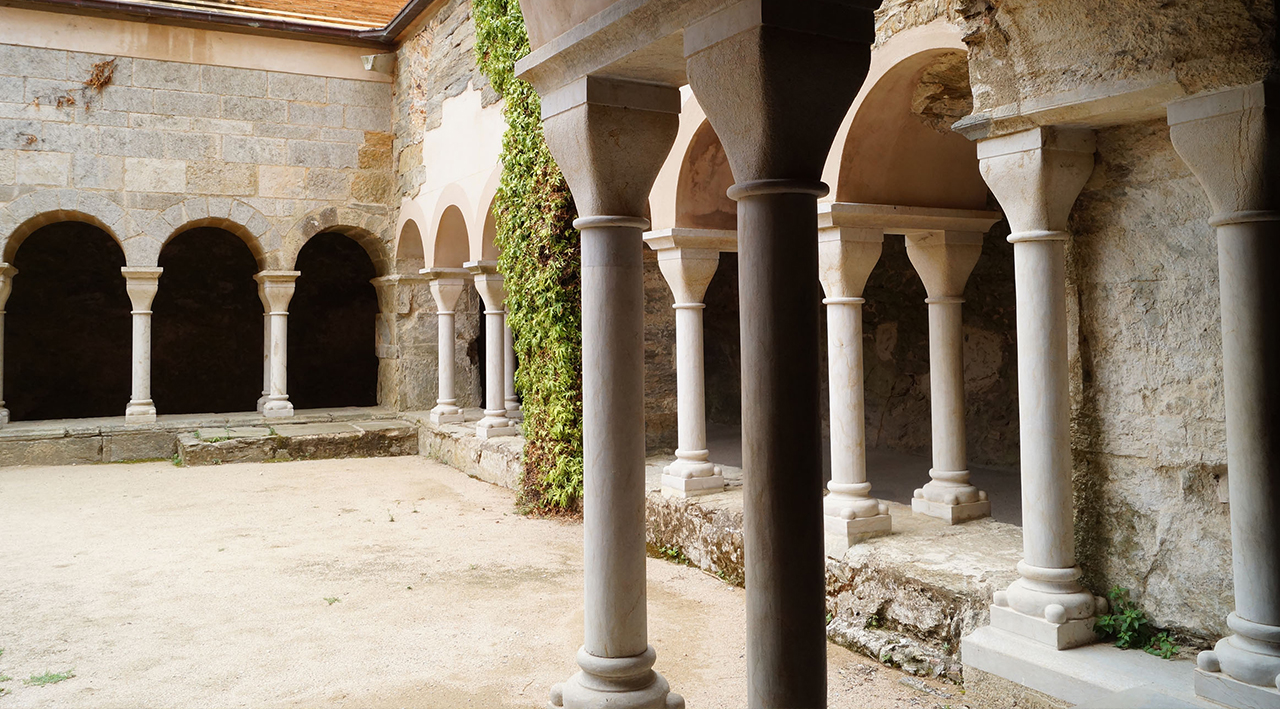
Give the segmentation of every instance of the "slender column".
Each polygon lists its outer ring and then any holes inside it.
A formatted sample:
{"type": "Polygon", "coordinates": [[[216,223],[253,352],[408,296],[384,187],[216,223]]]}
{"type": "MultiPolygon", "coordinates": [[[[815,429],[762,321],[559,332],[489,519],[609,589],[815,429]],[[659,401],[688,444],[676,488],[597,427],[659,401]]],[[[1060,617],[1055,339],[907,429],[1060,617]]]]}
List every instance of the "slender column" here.
{"type": "Polygon", "coordinates": [[[1280,364],[1280,293],[1275,282],[1280,269],[1280,204],[1275,193],[1280,185],[1280,155],[1275,146],[1280,130],[1280,94],[1276,85],[1261,83],[1171,103],[1168,115],[1174,147],[1195,174],[1208,195],[1214,212],[1210,222],[1217,230],[1220,292],[1235,611],[1226,620],[1233,633],[1199,656],[1196,677],[1197,694],[1233,707],[1280,707],[1280,535],[1280,364]]]}
{"type": "Polygon", "coordinates": [[[149,423],[156,421],[156,409],[151,398],[152,313],[151,305],[158,288],[158,284],[163,268],[139,268],[123,267],[121,270],[126,280],[126,288],[132,304],[132,395],[125,413],[126,423],[149,423]]]}
{"type": "Polygon", "coordinates": [[[486,349],[485,357],[486,387],[486,398],[484,416],[477,424],[477,437],[484,438],[519,435],[520,429],[507,415],[505,394],[506,388],[505,292],[502,275],[497,272],[497,261],[477,261],[463,264],[473,275],[477,289],[485,305],[486,349]]]}
{"type": "Polygon", "coordinates": [[[674,296],[676,315],[677,402],[678,408],[678,444],[675,461],[665,468],[662,480],[663,494],[683,497],[719,492],[725,487],[720,467],[710,463],[706,432],[703,316],[705,292],[717,269],[720,250],[726,246],[736,249],[736,237],[733,233],[708,230],[675,229],[649,233],[644,240],[657,253],[659,266],[674,296]]]}
{"type": "Polygon", "coordinates": [[[1016,295],[1024,558],[1017,566],[1021,577],[1005,591],[996,592],[991,612],[991,625],[1063,649],[1093,642],[1092,619],[1102,602],[1083,588],[1075,560],[1068,376],[1065,252],[1068,212],[1093,169],[1094,135],[1086,130],[1038,128],[979,142],[978,151],[982,175],[1006,212],[1013,234],[1016,295]]]}
{"type": "Polygon", "coordinates": [[[981,254],[983,234],[971,232],[927,231],[906,234],[907,254],[926,287],[929,317],[930,381],[933,467],[930,472],[931,481],[915,491],[912,503],[913,511],[942,519],[950,524],[990,516],[990,504],[985,493],[971,484],[966,457],[962,314],[963,295],[966,282],[981,254]]]}
{"type": "Polygon", "coordinates": [[[862,3],[798,3],[788,0],[757,0],[735,4],[685,29],[686,70],[691,87],[722,141],[736,181],[728,194],[738,202],[739,274],[742,326],[744,505],[744,544],[747,594],[747,704],[750,709],[826,706],[825,570],[819,390],[817,198],[828,190],[818,179],[835,134],[866,74],[875,27],[872,8],[862,3]],[[814,72],[820,66],[839,66],[839,72],[814,72]]]}
{"type": "Polygon", "coordinates": [[[452,423],[462,423],[466,420],[463,413],[456,403],[455,376],[455,308],[459,297],[466,287],[470,272],[464,269],[438,268],[421,270],[422,274],[430,277],[430,288],[437,307],[437,337],[438,393],[437,404],[430,413],[430,421],[435,424],[452,423]]]}
{"type": "Polygon", "coordinates": [[[644,474],[644,309],[642,236],[646,198],[677,133],[680,96],[677,87],[584,77],[554,91],[544,91],[543,118],[547,143],[570,184],[581,217],[574,224],[581,231],[583,372],[584,492],[584,643],[576,658],[582,671],[552,690],[551,706],[572,708],[671,709],[685,706],[682,697],[670,692],[667,681],[653,670],[657,654],[647,641],[644,474]]]}
{"type": "Polygon", "coordinates": [[[829,208],[819,213],[819,278],[826,296],[830,420],[831,478],[823,504],[827,554],[838,557],[858,541],[890,533],[892,524],[887,505],[871,497],[865,462],[865,429],[862,320],[863,292],[868,277],[881,255],[884,235],[882,229],[842,227],[831,224],[832,214],[829,208]]]}
{"type": "Polygon", "coordinates": [[[264,271],[254,276],[259,284],[259,294],[269,309],[270,325],[270,393],[263,407],[263,415],[267,417],[289,417],[293,415],[293,406],[287,397],[287,328],[288,306],[295,289],[296,278],[301,274],[297,271],[264,271]]]}
{"type": "Polygon", "coordinates": [[[263,325],[263,387],[261,395],[257,403],[257,411],[261,413],[270,395],[271,362],[270,358],[271,336],[271,323],[270,308],[260,286],[259,294],[264,306],[263,325]]]}
{"type": "Polygon", "coordinates": [[[507,322],[508,314],[504,310],[504,319],[505,387],[505,406],[508,418],[514,421],[523,421],[523,414],[515,386],[516,356],[514,346],[514,333],[507,322]]]}
{"type": "Polygon", "coordinates": [[[10,411],[4,406],[3,389],[4,335],[5,306],[12,289],[13,277],[18,273],[17,269],[7,263],[0,262],[0,427],[8,424],[10,420],[10,411]]]}

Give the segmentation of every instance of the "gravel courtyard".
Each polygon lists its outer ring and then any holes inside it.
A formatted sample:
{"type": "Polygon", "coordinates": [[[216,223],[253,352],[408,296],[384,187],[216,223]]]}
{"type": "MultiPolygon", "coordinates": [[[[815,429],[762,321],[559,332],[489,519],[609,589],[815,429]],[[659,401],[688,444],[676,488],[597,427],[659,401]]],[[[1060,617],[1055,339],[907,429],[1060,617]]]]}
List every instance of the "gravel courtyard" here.
{"type": "MultiPolygon", "coordinates": [[[[421,457],[180,468],[167,463],[0,469],[0,692],[0,709],[23,707],[545,707],[548,688],[575,672],[574,653],[581,641],[582,529],[578,523],[525,518],[513,511],[513,494],[421,457]],[[71,672],[74,677],[48,685],[27,684],[33,676],[71,672]]],[[[649,559],[650,640],[659,650],[658,668],[694,709],[745,707],[744,593],[694,569],[649,559]]],[[[955,685],[916,680],[835,646],[829,646],[829,687],[832,707],[962,707],[964,697],[955,685]]]]}

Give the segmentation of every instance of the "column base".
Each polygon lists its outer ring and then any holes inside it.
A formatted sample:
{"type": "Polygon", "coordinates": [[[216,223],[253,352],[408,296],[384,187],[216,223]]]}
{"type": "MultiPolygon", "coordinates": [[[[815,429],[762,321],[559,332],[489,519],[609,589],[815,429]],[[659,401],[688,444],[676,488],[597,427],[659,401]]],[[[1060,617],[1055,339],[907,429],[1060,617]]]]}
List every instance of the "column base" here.
{"type": "Polygon", "coordinates": [[[429,415],[430,422],[434,424],[457,424],[465,422],[465,416],[461,409],[455,406],[443,406],[439,405],[432,409],[429,415]]]}
{"type": "Polygon", "coordinates": [[[991,513],[991,506],[989,500],[981,500],[969,503],[948,504],[944,502],[937,502],[916,496],[912,501],[912,512],[922,514],[943,520],[948,524],[956,524],[976,519],[989,517],[991,513]]]}
{"type": "Polygon", "coordinates": [[[651,669],[657,655],[651,645],[644,654],[635,657],[615,658],[602,658],[591,655],[583,649],[578,650],[577,660],[584,669],[567,681],[552,688],[548,709],[685,709],[685,701],[681,696],[670,691],[667,681],[659,674],[651,669]]]}
{"type": "Polygon", "coordinates": [[[154,423],[157,418],[157,411],[151,401],[143,402],[130,402],[125,413],[125,424],[137,424],[154,423]]]}
{"type": "Polygon", "coordinates": [[[721,492],[724,488],[724,478],[717,467],[717,472],[709,476],[685,478],[678,475],[672,475],[664,471],[662,478],[662,492],[664,496],[673,497],[692,497],[721,492]]]}
{"type": "Polygon", "coordinates": [[[826,556],[840,559],[848,549],[857,544],[872,538],[890,534],[892,525],[891,516],[886,513],[867,517],[848,519],[824,514],[825,542],[826,556]]]}
{"type": "Polygon", "coordinates": [[[990,608],[991,627],[1011,633],[1060,650],[1083,646],[1096,642],[1098,638],[1093,629],[1095,618],[1068,621],[1061,623],[1053,623],[1043,618],[1023,614],[1007,607],[993,604],[990,608]]]}
{"type": "Polygon", "coordinates": [[[521,429],[505,416],[505,409],[492,412],[486,411],[484,417],[477,423],[476,432],[477,438],[484,439],[509,436],[516,436],[521,434],[521,429]]]}
{"type": "Polygon", "coordinates": [[[507,405],[506,412],[507,418],[513,421],[522,422],[524,419],[523,412],[519,404],[509,403],[507,405]]]}
{"type": "Polygon", "coordinates": [[[1198,668],[1194,672],[1194,683],[1196,695],[1214,702],[1237,709],[1280,709],[1280,690],[1275,687],[1264,687],[1250,684],[1237,680],[1222,672],[1213,672],[1198,668]]]}
{"type": "Polygon", "coordinates": [[[271,399],[264,403],[262,414],[268,418],[285,418],[294,416],[294,406],[287,400],[271,399]]]}
{"type": "Polygon", "coordinates": [[[256,411],[260,413],[263,412],[265,404],[269,399],[269,395],[263,394],[258,400],[256,406],[256,411]]]}
{"type": "Polygon", "coordinates": [[[7,425],[10,421],[10,411],[6,408],[0,407],[0,426],[7,425]]]}

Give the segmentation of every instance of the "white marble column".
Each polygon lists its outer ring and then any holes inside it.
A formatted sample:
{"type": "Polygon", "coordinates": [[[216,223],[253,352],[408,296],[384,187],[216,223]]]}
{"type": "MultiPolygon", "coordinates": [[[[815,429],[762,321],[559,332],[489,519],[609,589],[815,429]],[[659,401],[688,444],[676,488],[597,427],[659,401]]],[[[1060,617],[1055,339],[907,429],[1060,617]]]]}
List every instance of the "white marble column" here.
{"type": "Polygon", "coordinates": [[[497,271],[497,261],[475,261],[463,265],[472,273],[476,287],[485,306],[485,390],[486,396],[484,416],[476,425],[477,437],[486,438],[520,435],[520,428],[507,416],[506,397],[506,383],[505,292],[502,275],[497,271]]]}
{"type": "Polygon", "coordinates": [[[523,421],[523,414],[515,385],[515,373],[517,364],[514,343],[514,333],[507,322],[508,314],[504,309],[504,320],[505,384],[504,388],[505,394],[505,406],[508,418],[513,421],[523,421]]]}
{"type": "Polygon", "coordinates": [[[674,296],[676,315],[678,442],[675,461],[664,469],[662,484],[664,494],[685,497],[718,492],[724,489],[724,480],[719,467],[710,462],[706,430],[703,316],[705,292],[718,266],[720,250],[736,250],[736,233],[729,231],[693,229],[672,229],[646,233],[644,240],[657,254],[659,266],[674,296]]]}
{"type": "Polygon", "coordinates": [[[421,269],[420,273],[430,278],[430,289],[437,308],[437,329],[438,396],[436,406],[430,411],[430,422],[437,424],[450,423],[455,424],[465,422],[465,416],[456,403],[455,359],[456,317],[454,309],[460,296],[467,286],[471,273],[465,269],[455,268],[421,269]]]}
{"type": "Polygon", "coordinates": [[[254,276],[258,283],[260,296],[267,305],[271,322],[270,333],[270,393],[263,407],[263,415],[271,418],[292,416],[294,410],[287,393],[287,353],[288,347],[287,328],[288,306],[294,292],[297,278],[301,274],[297,271],[264,271],[254,276]]]}
{"type": "Polygon", "coordinates": [[[1067,222],[1071,207],[1094,167],[1095,137],[1089,130],[1038,128],[978,142],[981,173],[1007,215],[1013,233],[1016,297],[1024,559],[1017,565],[1021,577],[1006,590],[995,593],[990,625],[1062,649],[1094,642],[1093,617],[1103,602],[1083,588],[1075,560],[1068,357],[1066,258],[1067,222]]]}
{"type": "Polygon", "coordinates": [[[1280,289],[1275,281],[1280,270],[1280,151],[1275,147],[1280,135],[1280,86],[1259,83],[1171,103],[1168,114],[1173,146],[1198,178],[1214,210],[1209,222],[1217,230],[1218,254],[1232,551],[1235,610],[1226,618],[1231,634],[1199,656],[1195,682],[1197,694],[1227,706],[1280,708],[1280,289]]]}
{"type": "Polygon", "coordinates": [[[259,286],[259,295],[264,307],[263,324],[263,352],[262,356],[263,368],[263,386],[261,395],[257,403],[256,410],[261,413],[270,396],[271,360],[270,356],[271,340],[271,323],[270,306],[265,297],[263,290],[259,286]]]}
{"type": "Polygon", "coordinates": [[[4,360],[4,334],[5,306],[12,289],[13,277],[18,273],[17,269],[7,263],[0,262],[0,427],[8,424],[10,420],[10,411],[5,407],[3,398],[4,360]]]}
{"type": "Polygon", "coordinates": [[[159,268],[145,268],[123,267],[121,270],[126,280],[126,287],[132,306],[132,395],[125,413],[125,423],[150,423],[156,421],[156,409],[151,398],[152,324],[151,305],[158,289],[158,282],[163,270],[159,268]]]}
{"type": "Polygon", "coordinates": [[[530,77],[542,95],[545,138],[571,189],[580,215],[574,225],[581,231],[584,479],[584,643],[576,658],[581,671],[552,690],[551,706],[572,709],[678,709],[685,704],[653,668],[658,655],[648,643],[645,535],[644,334],[643,231],[649,225],[644,216],[648,194],[677,133],[681,96],[677,87],[583,76],[562,86],[539,85],[536,71],[530,77]]]}
{"type": "Polygon", "coordinates": [[[881,254],[884,236],[881,228],[839,226],[829,203],[819,206],[819,233],[818,240],[819,276],[826,298],[830,422],[831,478],[823,505],[827,555],[839,557],[852,545],[865,539],[891,533],[891,520],[887,505],[871,497],[866,467],[862,311],[865,284],[881,254]]]}
{"type": "Polygon", "coordinates": [[[966,449],[962,308],[965,285],[981,254],[983,233],[938,230],[906,233],[906,248],[908,256],[925,286],[928,298],[930,363],[929,380],[932,416],[932,458],[931,481],[915,491],[912,502],[913,511],[942,519],[950,524],[990,516],[990,505],[987,494],[969,483],[966,449]]]}

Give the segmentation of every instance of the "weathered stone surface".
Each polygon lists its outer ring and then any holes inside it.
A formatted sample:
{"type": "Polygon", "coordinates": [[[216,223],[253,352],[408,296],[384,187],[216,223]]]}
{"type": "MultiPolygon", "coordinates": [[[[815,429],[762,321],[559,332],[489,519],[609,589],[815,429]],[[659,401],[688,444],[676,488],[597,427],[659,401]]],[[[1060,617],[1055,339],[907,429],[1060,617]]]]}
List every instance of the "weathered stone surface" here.
{"type": "Polygon", "coordinates": [[[103,440],[99,435],[74,435],[62,437],[30,440],[5,440],[0,443],[0,466],[21,465],[69,465],[93,463],[102,461],[103,440]]]}
{"type": "Polygon", "coordinates": [[[733,585],[741,586],[745,583],[741,499],[742,470],[735,468],[723,468],[728,491],[694,498],[666,497],[662,494],[662,468],[672,457],[651,457],[646,466],[646,543],[652,554],[660,555],[666,550],[678,549],[691,563],[733,585]]]}
{"type": "Polygon", "coordinates": [[[657,253],[646,247],[644,254],[645,322],[645,412],[646,450],[652,452],[673,451],[677,443],[677,390],[676,375],[674,296],[657,266],[657,253]]]}
{"type": "Polygon", "coordinates": [[[174,457],[176,450],[176,438],[173,432],[161,430],[149,430],[134,432],[103,432],[102,461],[110,463],[174,457]]]}
{"type": "Polygon", "coordinates": [[[963,672],[964,694],[965,704],[973,709],[1069,709],[1070,704],[992,674],[966,667],[963,672]]]}
{"type": "Polygon", "coordinates": [[[213,465],[237,462],[265,462],[283,460],[303,460],[414,455],[418,453],[418,432],[415,426],[401,422],[386,421],[365,425],[354,423],[313,423],[281,424],[270,427],[259,427],[219,429],[202,429],[196,433],[183,433],[178,436],[178,455],[182,465],[213,465]]]}
{"type": "MultiPolygon", "coordinates": [[[[421,454],[455,468],[472,477],[517,491],[521,489],[521,480],[523,476],[523,437],[515,436],[481,439],[476,436],[474,425],[431,424],[426,412],[408,415],[418,420],[421,454]]],[[[475,418],[479,419],[479,411],[473,411],[475,418]]]]}

